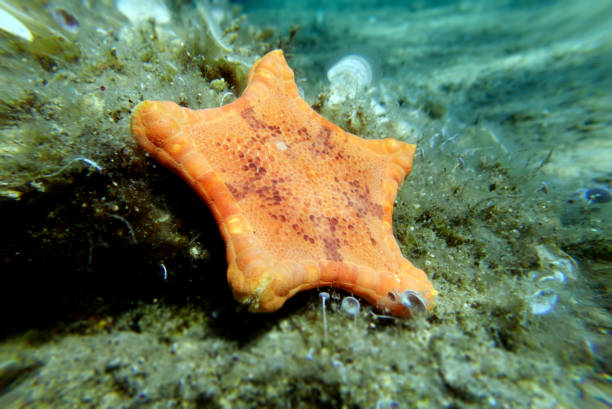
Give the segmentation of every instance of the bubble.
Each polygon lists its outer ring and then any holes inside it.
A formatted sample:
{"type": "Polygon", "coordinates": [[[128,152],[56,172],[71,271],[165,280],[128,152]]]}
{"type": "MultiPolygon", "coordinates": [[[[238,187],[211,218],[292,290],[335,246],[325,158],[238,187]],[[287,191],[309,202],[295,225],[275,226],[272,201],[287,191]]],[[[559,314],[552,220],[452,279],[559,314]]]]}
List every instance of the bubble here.
{"type": "Polygon", "coordinates": [[[597,205],[605,203],[612,201],[612,194],[610,190],[605,188],[596,187],[594,188],[584,188],[580,189],[573,193],[571,197],[567,202],[571,204],[577,203],[589,206],[593,205],[597,205]]]}
{"type": "Polygon", "coordinates": [[[597,203],[598,204],[610,202],[612,200],[612,196],[609,191],[601,188],[593,188],[585,190],[584,197],[588,205],[589,204],[593,204],[597,203]]]}

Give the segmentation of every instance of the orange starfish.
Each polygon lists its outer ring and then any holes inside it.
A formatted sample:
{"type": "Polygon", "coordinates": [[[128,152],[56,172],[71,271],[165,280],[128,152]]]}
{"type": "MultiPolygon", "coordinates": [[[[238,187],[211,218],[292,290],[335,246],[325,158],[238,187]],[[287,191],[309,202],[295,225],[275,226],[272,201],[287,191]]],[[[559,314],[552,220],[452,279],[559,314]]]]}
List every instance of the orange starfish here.
{"type": "Polygon", "coordinates": [[[211,209],[227,246],[228,280],[237,301],[248,305],[251,311],[275,311],[297,292],[321,286],[334,286],[351,292],[395,315],[406,315],[432,307],[436,292],[425,274],[403,257],[392,233],[393,205],[398,187],[411,170],[415,146],[392,139],[366,140],[346,132],[318,114],[299,96],[293,73],[279,49],[267,54],[255,63],[249,72],[245,92],[235,101],[222,107],[193,111],[168,101],[144,101],[136,107],[131,119],[131,131],[142,148],[189,183],[211,209]]]}

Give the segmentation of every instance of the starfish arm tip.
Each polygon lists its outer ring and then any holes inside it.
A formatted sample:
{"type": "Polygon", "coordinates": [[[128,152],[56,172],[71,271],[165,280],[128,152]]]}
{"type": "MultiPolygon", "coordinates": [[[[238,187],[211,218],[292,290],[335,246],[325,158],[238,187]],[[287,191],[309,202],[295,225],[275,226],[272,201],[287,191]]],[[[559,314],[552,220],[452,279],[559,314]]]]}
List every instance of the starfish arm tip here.
{"type": "Polygon", "coordinates": [[[257,100],[257,96],[261,96],[269,92],[272,92],[292,98],[298,97],[299,93],[294,80],[294,72],[288,65],[284,57],[282,50],[275,50],[268,53],[256,61],[250,70],[247,79],[247,88],[243,94],[248,100],[254,95],[257,100]]]}
{"type": "Polygon", "coordinates": [[[139,143],[146,151],[150,152],[163,144],[166,139],[176,134],[184,123],[186,116],[185,109],[170,101],[150,101],[146,100],[137,105],[131,117],[131,129],[132,133],[139,143]]]}

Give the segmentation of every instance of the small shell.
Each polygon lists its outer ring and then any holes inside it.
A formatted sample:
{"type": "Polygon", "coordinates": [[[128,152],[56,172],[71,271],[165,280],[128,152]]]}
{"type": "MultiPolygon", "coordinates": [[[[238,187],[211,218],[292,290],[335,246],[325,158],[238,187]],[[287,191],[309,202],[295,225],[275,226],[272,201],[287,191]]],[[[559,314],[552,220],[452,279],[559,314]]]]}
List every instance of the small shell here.
{"type": "Polygon", "coordinates": [[[352,316],[356,316],[359,313],[360,309],[360,303],[356,298],[351,296],[346,296],[348,297],[344,297],[341,303],[341,307],[343,311],[347,314],[352,316]]]}
{"type": "Polygon", "coordinates": [[[341,102],[348,98],[353,98],[370,84],[372,80],[372,71],[369,63],[364,58],[357,55],[349,55],[344,57],[327,71],[327,77],[331,84],[330,101],[333,104],[341,102]]]}
{"type": "Polygon", "coordinates": [[[372,79],[372,73],[370,65],[363,57],[356,55],[348,55],[343,58],[328,70],[327,75],[328,78],[331,83],[348,80],[357,84],[362,87],[364,87],[370,84],[372,79]]]}
{"type": "Polygon", "coordinates": [[[166,23],[170,21],[171,17],[170,11],[164,2],[157,0],[152,1],[146,0],[116,0],[116,8],[133,22],[145,21],[150,18],[154,18],[157,23],[166,23]]]}
{"type": "Polygon", "coordinates": [[[552,274],[557,277],[559,272],[565,279],[558,281],[564,282],[566,277],[570,279],[576,279],[579,269],[577,262],[570,256],[558,248],[542,244],[535,247],[540,261],[540,265],[544,274],[552,274]]]}
{"type": "Polygon", "coordinates": [[[544,315],[552,311],[555,307],[559,299],[558,295],[554,290],[548,289],[539,290],[534,293],[531,298],[531,312],[535,315],[544,315]]]}
{"type": "Polygon", "coordinates": [[[28,29],[19,19],[8,12],[0,8],[0,30],[7,32],[15,36],[23,39],[30,42],[33,40],[33,35],[28,29]]]}
{"type": "Polygon", "coordinates": [[[400,294],[400,301],[403,306],[408,309],[415,312],[424,312],[428,309],[425,301],[416,291],[412,290],[406,290],[400,294]]]}

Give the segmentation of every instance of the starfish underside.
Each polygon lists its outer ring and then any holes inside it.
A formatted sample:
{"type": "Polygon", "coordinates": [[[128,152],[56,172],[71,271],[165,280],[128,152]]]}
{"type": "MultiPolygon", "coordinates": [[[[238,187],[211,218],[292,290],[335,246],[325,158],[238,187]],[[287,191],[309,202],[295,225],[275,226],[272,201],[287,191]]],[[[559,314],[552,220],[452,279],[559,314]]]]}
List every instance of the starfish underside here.
{"type": "Polygon", "coordinates": [[[392,212],[397,189],[411,169],[416,146],[392,139],[366,140],[344,131],[318,114],[299,96],[293,73],[279,49],[269,53],[256,62],[250,70],[245,91],[236,101],[222,107],[194,111],[168,101],[144,101],[136,107],[131,120],[132,133],[143,149],[187,181],[211,209],[227,246],[228,279],[235,298],[253,311],[275,311],[297,292],[321,286],[334,286],[356,294],[387,312],[397,315],[407,315],[432,306],[436,292],[426,275],[403,257],[392,233],[392,212]]]}

